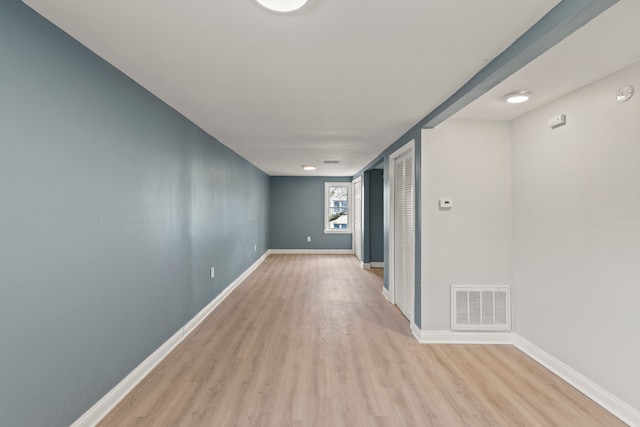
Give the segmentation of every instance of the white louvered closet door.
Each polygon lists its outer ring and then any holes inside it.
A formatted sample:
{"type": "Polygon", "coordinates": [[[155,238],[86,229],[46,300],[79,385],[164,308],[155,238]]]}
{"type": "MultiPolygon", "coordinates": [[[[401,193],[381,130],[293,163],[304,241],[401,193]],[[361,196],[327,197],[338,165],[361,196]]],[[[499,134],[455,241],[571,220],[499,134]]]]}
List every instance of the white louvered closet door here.
{"type": "Polygon", "coordinates": [[[414,237],[415,233],[414,218],[414,161],[412,151],[394,159],[394,265],[394,278],[395,302],[408,319],[413,319],[414,257],[414,237]]]}

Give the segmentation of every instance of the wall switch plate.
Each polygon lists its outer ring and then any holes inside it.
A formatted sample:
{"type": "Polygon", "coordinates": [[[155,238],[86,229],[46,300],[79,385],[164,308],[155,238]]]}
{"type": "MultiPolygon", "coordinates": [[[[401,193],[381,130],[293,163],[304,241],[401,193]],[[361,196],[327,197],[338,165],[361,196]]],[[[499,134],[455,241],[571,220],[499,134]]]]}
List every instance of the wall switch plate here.
{"type": "Polygon", "coordinates": [[[439,207],[442,209],[451,209],[453,206],[453,199],[451,198],[441,198],[439,201],[439,207]]]}
{"type": "Polygon", "coordinates": [[[213,267],[211,267],[210,272],[210,277],[212,280],[215,276],[215,268],[213,267]]]}
{"type": "Polygon", "coordinates": [[[257,244],[254,244],[254,251],[257,251],[257,244]]]}
{"type": "Polygon", "coordinates": [[[311,236],[307,236],[307,242],[311,242],[311,236]]]}

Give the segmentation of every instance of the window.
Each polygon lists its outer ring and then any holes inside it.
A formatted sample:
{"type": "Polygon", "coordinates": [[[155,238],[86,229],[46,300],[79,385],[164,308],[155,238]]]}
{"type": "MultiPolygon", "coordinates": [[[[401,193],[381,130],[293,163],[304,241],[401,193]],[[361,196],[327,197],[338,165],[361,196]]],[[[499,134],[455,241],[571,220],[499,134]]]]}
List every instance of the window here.
{"type": "Polygon", "coordinates": [[[351,233],[351,226],[348,213],[349,209],[349,202],[351,183],[347,182],[325,182],[325,212],[324,219],[325,223],[324,228],[325,233],[351,233]]]}

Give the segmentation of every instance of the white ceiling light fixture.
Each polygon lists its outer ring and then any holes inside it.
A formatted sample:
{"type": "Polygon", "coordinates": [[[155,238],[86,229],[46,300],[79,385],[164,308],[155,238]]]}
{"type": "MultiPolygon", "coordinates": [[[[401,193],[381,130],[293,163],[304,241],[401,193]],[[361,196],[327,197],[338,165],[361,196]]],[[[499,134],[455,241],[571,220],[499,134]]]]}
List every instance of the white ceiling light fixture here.
{"type": "Polygon", "coordinates": [[[510,94],[505,97],[506,101],[507,102],[511,104],[516,104],[525,102],[529,100],[530,98],[530,93],[529,93],[525,91],[520,91],[522,92],[518,92],[510,94]]]}
{"type": "Polygon", "coordinates": [[[311,171],[316,170],[316,166],[310,165],[303,165],[302,168],[307,171],[311,171]]]}
{"type": "Polygon", "coordinates": [[[268,9],[273,11],[286,13],[288,12],[292,12],[299,9],[304,6],[307,2],[307,0],[256,0],[259,4],[268,9]]]}

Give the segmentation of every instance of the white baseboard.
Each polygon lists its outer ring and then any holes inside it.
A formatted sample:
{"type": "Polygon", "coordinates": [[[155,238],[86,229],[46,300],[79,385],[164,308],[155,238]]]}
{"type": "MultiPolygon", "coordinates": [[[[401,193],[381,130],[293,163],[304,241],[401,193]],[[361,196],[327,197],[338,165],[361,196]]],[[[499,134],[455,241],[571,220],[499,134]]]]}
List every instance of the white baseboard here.
{"type": "Polygon", "coordinates": [[[468,332],[446,331],[437,331],[421,330],[413,323],[412,330],[418,342],[426,344],[513,344],[513,334],[510,332],[468,332]]]}
{"type": "MultiPolygon", "coordinates": [[[[509,332],[463,332],[422,330],[411,322],[411,330],[418,342],[428,344],[512,344],[617,417],[632,427],[640,427],[640,411],[627,404],[562,362],[517,334],[509,332]]],[[[217,307],[264,261],[270,253],[310,253],[351,254],[351,251],[345,251],[303,250],[269,250],[236,279],[221,293],[139,365],[117,385],[73,423],[70,427],[94,427],[143,379],[217,307]]],[[[390,301],[389,291],[383,287],[381,292],[385,298],[390,301]]]]}
{"type": "Polygon", "coordinates": [[[361,261],[361,264],[362,268],[366,269],[377,268],[384,268],[384,263],[382,262],[376,262],[362,263],[361,261]]]}
{"type": "Polygon", "coordinates": [[[391,302],[390,298],[390,294],[388,289],[386,289],[383,285],[382,289],[382,293],[383,295],[387,300],[387,301],[391,302]]]}
{"type": "Polygon", "coordinates": [[[139,365],[126,377],[71,425],[71,427],[92,427],[97,425],[120,401],[134,389],[137,384],[141,381],[184,339],[182,328],[170,338],[157,349],[139,365]]]}
{"type": "Polygon", "coordinates": [[[266,252],[269,254],[330,254],[334,255],[339,254],[348,254],[353,255],[353,250],[349,249],[342,250],[338,249],[270,249],[266,252]]]}
{"type": "Polygon", "coordinates": [[[241,274],[229,285],[213,300],[197,314],[183,327],[184,332],[184,338],[188,335],[228,297],[250,274],[254,272],[257,268],[269,255],[269,250],[263,255],[241,274]]]}
{"type": "Polygon", "coordinates": [[[361,261],[361,264],[362,268],[366,269],[377,268],[384,268],[384,263],[382,262],[376,262],[362,263],[361,261]]]}
{"type": "Polygon", "coordinates": [[[229,285],[213,300],[198,313],[183,327],[157,349],[102,398],[73,423],[70,427],[94,427],[123,399],[179,344],[243,282],[269,255],[269,250],[229,285]]]}
{"type": "Polygon", "coordinates": [[[507,344],[514,345],[520,350],[581,392],[625,423],[632,427],[640,427],[640,411],[619,399],[603,388],[551,355],[517,334],[510,332],[474,332],[436,331],[422,330],[412,323],[411,330],[418,342],[426,344],[507,344]]]}
{"type": "Polygon", "coordinates": [[[632,407],[619,399],[597,384],[587,378],[567,365],[519,335],[514,335],[513,344],[519,349],[571,385],[630,426],[640,426],[640,411],[632,407]]]}
{"type": "Polygon", "coordinates": [[[418,326],[412,321],[410,321],[410,329],[413,335],[419,343],[423,343],[420,337],[422,332],[418,326]]]}

